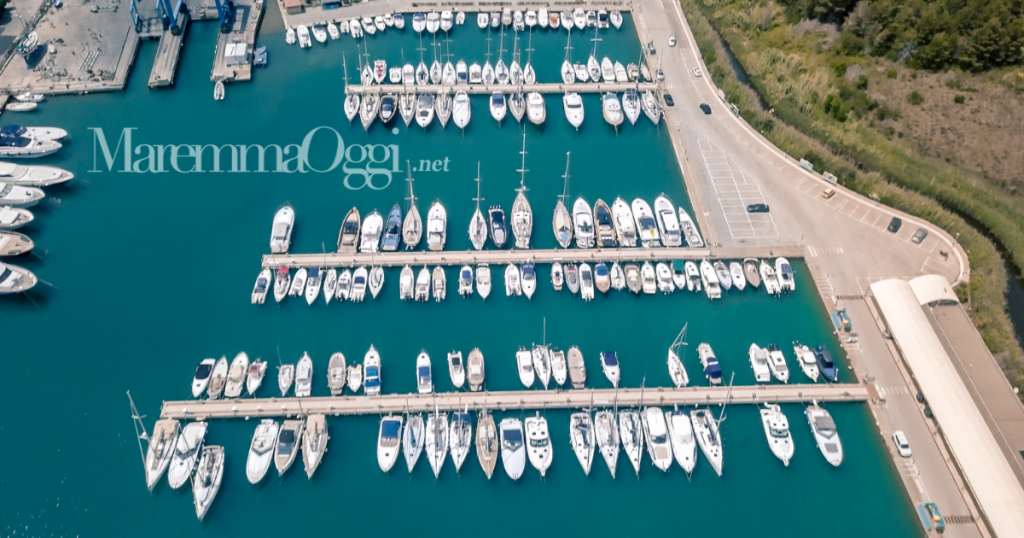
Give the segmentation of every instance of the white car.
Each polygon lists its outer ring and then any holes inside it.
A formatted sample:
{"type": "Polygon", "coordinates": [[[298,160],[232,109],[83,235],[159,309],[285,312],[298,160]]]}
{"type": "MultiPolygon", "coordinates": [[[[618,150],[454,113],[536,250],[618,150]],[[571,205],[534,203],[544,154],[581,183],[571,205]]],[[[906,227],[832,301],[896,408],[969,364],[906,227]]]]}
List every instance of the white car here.
{"type": "Polygon", "coordinates": [[[892,439],[899,455],[905,458],[911,457],[912,453],[909,443],[903,431],[901,430],[897,430],[892,434],[892,439]]]}
{"type": "Polygon", "coordinates": [[[693,71],[693,75],[696,77],[702,77],[702,70],[699,68],[694,68],[693,71]]]}
{"type": "Polygon", "coordinates": [[[668,46],[671,47],[675,47],[676,43],[676,39],[675,34],[671,35],[668,41],[668,46]]]}
{"type": "Polygon", "coordinates": [[[656,73],[657,82],[658,81],[664,81],[665,77],[663,70],[659,68],[656,73]]]}

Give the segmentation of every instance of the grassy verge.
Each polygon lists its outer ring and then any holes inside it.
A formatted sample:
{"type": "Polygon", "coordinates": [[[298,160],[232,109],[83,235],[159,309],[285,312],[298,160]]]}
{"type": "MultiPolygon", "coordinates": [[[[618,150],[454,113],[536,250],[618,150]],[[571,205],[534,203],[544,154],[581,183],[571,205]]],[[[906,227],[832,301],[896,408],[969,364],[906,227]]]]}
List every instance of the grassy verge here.
{"type": "MultiPolygon", "coordinates": [[[[695,0],[679,0],[714,82],[738,108],[742,117],[774,144],[792,156],[814,162],[816,170],[828,170],[838,176],[843,185],[859,193],[933,223],[955,236],[967,252],[972,274],[970,281],[956,290],[990,350],[997,356],[1012,386],[1024,389],[1024,352],[1016,339],[1007,312],[1006,293],[1007,273],[995,245],[958,215],[943,206],[953,207],[975,218],[1004,244],[1017,267],[1024,267],[1024,211],[1013,210],[1013,198],[1001,194],[982,182],[971,184],[961,175],[915,155],[893,144],[883,144],[863,128],[853,133],[830,130],[786,100],[775,101],[763,91],[765,98],[775,109],[775,115],[763,111],[753,90],[739,81],[728,62],[719,31],[695,0]]],[[[744,66],[743,47],[735,47],[730,40],[730,49],[737,53],[737,60],[744,66]]],[[[757,77],[751,77],[752,83],[757,87],[757,77]]]]}

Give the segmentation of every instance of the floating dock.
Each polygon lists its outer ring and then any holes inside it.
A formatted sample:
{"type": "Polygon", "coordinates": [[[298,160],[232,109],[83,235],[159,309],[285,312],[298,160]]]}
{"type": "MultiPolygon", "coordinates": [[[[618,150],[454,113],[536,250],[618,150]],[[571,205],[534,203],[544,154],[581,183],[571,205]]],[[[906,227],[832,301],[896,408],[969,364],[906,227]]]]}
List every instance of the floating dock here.
{"type": "Polygon", "coordinates": [[[556,83],[541,83],[529,85],[495,84],[415,85],[393,84],[385,84],[365,86],[361,85],[350,85],[345,88],[345,94],[356,93],[360,94],[371,93],[385,94],[390,93],[437,93],[441,91],[452,93],[464,90],[467,94],[484,94],[488,95],[497,92],[509,93],[517,90],[525,94],[530,92],[563,94],[567,92],[586,93],[622,93],[629,89],[635,89],[639,92],[649,91],[655,91],[658,86],[654,83],[633,83],[576,83],[572,84],[556,83]]]}
{"type": "Polygon", "coordinates": [[[162,405],[161,418],[184,419],[238,418],[247,417],[283,417],[319,413],[331,415],[353,415],[412,412],[453,411],[465,408],[499,410],[575,409],[588,407],[683,406],[738,404],[826,402],[863,402],[869,399],[867,386],[862,384],[796,384],[731,387],[639,388],[568,390],[537,390],[486,392],[461,392],[430,394],[386,394],[378,396],[358,396],[166,401],[162,405]]]}

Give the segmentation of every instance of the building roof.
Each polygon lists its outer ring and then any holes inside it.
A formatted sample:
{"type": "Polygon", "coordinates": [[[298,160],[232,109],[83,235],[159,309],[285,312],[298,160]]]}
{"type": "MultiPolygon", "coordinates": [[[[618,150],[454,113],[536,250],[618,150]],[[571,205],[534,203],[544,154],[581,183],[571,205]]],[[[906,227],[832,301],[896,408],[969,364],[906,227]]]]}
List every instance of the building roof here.
{"type": "Polygon", "coordinates": [[[934,306],[937,304],[958,304],[959,301],[945,277],[932,274],[934,275],[926,275],[909,280],[909,284],[921,306],[928,305],[934,306]]]}
{"type": "Polygon", "coordinates": [[[284,0],[284,4],[286,8],[301,7],[303,6],[303,0],[284,0]]]}
{"type": "MultiPolygon", "coordinates": [[[[871,290],[894,340],[916,379],[948,444],[989,523],[998,537],[1024,536],[1024,492],[957,371],[922,309],[922,302],[911,283],[902,280],[890,279],[871,284],[871,290]]],[[[925,280],[917,285],[926,291],[925,299],[935,297],[936,282],[925,280]]]]}

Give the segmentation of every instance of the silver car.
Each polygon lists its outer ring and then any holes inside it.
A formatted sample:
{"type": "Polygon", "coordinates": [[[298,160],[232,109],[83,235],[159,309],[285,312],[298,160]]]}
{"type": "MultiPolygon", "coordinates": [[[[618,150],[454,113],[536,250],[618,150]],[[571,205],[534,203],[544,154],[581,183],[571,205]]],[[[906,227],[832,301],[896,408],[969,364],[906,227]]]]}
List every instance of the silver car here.
{"type": "Polygon", "coordinates": [[[901,430],[897,430],[892,434],[892,439],[899,455],[905,458],[908,458],[912,456],[912,452],[907,439],[903,431],[901,430]]]}

